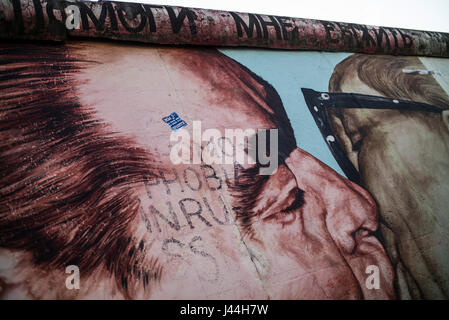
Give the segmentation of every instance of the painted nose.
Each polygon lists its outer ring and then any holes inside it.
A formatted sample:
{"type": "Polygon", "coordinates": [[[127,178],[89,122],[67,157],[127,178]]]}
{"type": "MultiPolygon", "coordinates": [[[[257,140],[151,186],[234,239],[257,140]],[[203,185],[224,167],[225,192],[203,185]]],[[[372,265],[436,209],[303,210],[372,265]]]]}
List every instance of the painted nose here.
{"type": "MultiPolygon", "coordinates": [[[[343,177],[326,165],[298,147],[286,160],[286,164],[295,177],[298,187],[314,196],[309,198],[318,199],[319,207],[324,213],[325,225],[331,237],[359,282],[363,294],[366,299],[391,299],[395,297],[393,284],[394,274],[393,269],[379,240],[371,233],[377,230],[378,222],[378,212],[374,201],[367,191],[343,177]],[[367,268],[373,266],[378,267],[382,285],[381,290],[369,290],[365,284],[367,268]]],[[[306,203],[308,198],[306,194],[306,203]]]]}
{"type": "Polygon", "coordinates": [[[326,220],[326,224],[329,232],[336,244],[347,253],[352,253],[356,245],[355,237],[357,232],[372,232],[376,230],[378,218],[376,205],[369,194],[359,186],[341,176],[332,169],[303,150],[296,148],[285,162],[294,175],[297,181],[298,187],[306,192],[312,192],[319,197],[327,213],[326,220]]]}

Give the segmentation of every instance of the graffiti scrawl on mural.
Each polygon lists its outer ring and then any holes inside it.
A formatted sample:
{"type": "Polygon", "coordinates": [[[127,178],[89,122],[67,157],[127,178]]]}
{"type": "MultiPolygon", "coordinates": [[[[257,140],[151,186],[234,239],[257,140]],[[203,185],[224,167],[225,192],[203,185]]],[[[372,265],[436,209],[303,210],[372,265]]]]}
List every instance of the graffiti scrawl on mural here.
{"type": "Polygon", "coordinates": [[[69,37],[95,37],[156,43],[217,45],[224,46],[253,46],[292,49],[300,49],[373,53],[429,55],[434,56],[449,56],[449,34],[443,33],[370,26],[356,24],[255,14],[167,6],[106,1],[95,2],[68,0],[2,0],[0,4],[0,34],[1,38],[52,39],[65,39],[69,37]],[[78,21],[73,21],[73,13],[77,16],[78,21]]]}

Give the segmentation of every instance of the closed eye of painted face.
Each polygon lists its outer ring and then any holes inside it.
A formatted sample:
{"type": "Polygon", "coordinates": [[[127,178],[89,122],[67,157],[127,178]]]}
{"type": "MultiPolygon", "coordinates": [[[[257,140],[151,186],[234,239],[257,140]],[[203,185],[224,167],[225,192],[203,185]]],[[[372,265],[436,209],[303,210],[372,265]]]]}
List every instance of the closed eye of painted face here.
{"type": "MultiPolygon", "coordinates": [[[[383,223],[382,234],[385,240],[384,244],[396,267],[397,277],[405,279],[398,290],[403,297],[444,297],[447,284],[443,281],[429,281],[430,277],[437,279],[444,279],[448,277],[447,268],[440,267],[447,264],[447,244],[437,240],[445,236],[449,223],[447,212],[449,190],[447,186],[449,149],[449,132],[447,124],[447,110],[434,112],[434,105],[418,111],[379,110],[361,109],[329,109],[327,113],[336,136],[343,146],[348,157],[360,173],[361,183],[373,196],[378,204],[383,223]],[[438,243],[428,251],[429,243],[438,243]]],[[[380,96],[380,94],[359,80],[355,75],[343,80],[342,92],[380,96]]]]}
{"type": "MultiPolygon", "coordinates": [[[[350,180],[359,184],[361,180],[359,170],[359,155],[365,138],[373,135],[380,137],[391,131],[398,131],[395,136],[399,137],[404,134],[413,135],[413,131],[405,132],[402,127],[407,119],[424,119],[431,120],[435,117],[445,123],[447,119],[447,110],[442,110],[440,107],[420,102],[387,98],[375,95],[376,91],[364,86],[358,86],[368,94],[352,93],[334,93],[318,92],[311,89],[302,88],[307,105],[330,149],[343,171],[350,180]]],[[[435,131],[431,126],[428,130],[435,131]]]]}
{"type": "Polygon", "coordinates": [[[364,190],[340,176],[328,167],[300,149],[295,149],[286,160],[286,166],[295,179],[297,188],[303,191],[303,205],[287,212],[280,211],[278,220],[260,221],[254,224],[254,239],[260,238],[264,240],[249,246],[260,261],[259,272],[267,282],[266,286],[271,288],[281,298],[359,298],[363,297],[380,298],[392,297],[391,278],[392,274],[388,260],[384,255],[382,247],[373,234],[377,227],[377,213],[375,205],[368,194],[364,190]],[[385,291],[369,291],[363,284],[366,265],[376,264],[381,271],[385,291]]]}
{"type": "MultiPolygon", "coordinates": [[[[238,174],[251,167],[238,168],[229,164],[173,164],[170,159],[170,127],[161,119],[175,111],[188,125],[184,129],[191,130],[194,121],[201,121],[202,130],[214,128],[222,132],[226,129],[272,129],[277,127],[273,120],[273,112],[267,103],[265,87],[255,80],[250,84],[240,79],[235,63],[214,51],[207,52],[191,49],[172,49],[97,44],[80,49],[85,54],[96,57],[101,63],[86,67],[78,76],[80,103],[95,108],[97,116],[119,133],[131,137],[157,157],[162,169],[155,179],[136,188],[140,201],[140,215],[133,222],[134,237],[143,243],[147,249],[147,260],[156,259],[163,268],[160,282],[153,285],[150,294],[138,286],[134,293],[136,297],[156,298],[279,299],[316,298],[389,298],[393,296],[391,268],[381,245],[372,234],[377,229],[377,213],[374,203],[365,191],[340,176],[324,164],[300,149],[293,149],[272,175],[263,177],[257,172],[244,176],[238,174]],[[365,285],[365,270],[371,264],[380,269],[380,290],[368,290],[365,285]],[[230,63],[234,65],[232,73],[222,66],[230,63]],[[234,187],[240,183],[243,187],[238,190],[234,187]],[[246,206],[243,212],[237,205],[246,206]]],[[[248,73],[243,68],[238,72],[248,73]]]]}

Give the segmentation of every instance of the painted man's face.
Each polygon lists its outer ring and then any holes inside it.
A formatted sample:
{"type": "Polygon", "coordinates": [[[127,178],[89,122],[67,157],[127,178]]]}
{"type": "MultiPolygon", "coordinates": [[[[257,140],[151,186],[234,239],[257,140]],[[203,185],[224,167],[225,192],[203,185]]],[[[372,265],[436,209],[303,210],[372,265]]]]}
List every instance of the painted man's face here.
{"type": "MultiPolygon", "coordinates": [[[[5,183],[15,190],[2,204],[2,249],[0,253],[0,293],[3,297],[191,299],[302,299],[393,298],[393,271],[381,245],[374,235],[378,219],[376,206],[366,191],[340,176],[330,168],[296,146],[291,127],[279,97],[272,87],[243,66],[215,50],[153,47],[98,43],[69,43],[65,48],[32,46],[17,49],[13,46],[4,48],[5,55],[17,55],[3,72],[4,78],[15,80],[6,84],[10,109],[2,138],[15,149],[2,154],[9,162],[5,183]],[[192,147],[194,121],[201,123],[201,133],[214,128],[224,135],[226,129],[272,129],[279,131],[277,169],[270,175],[262,175],[259,165],[246,162],[229,164],[198,162],[175,164],[170,156],[175,143],[171,140],[172,129],[163,119],[175,111],[187,125],[184,129],[192,136],[185,142],[192,147]],[[79,291],[67,290],[64,271],[68,264],[79,265],[82,283],[79,291]],[[37,88],[25,80],[41,74],[37,88]],[[21,93],[24,105],[15,103],[21,93]]],[[[248,143],[247,154],[255,146],[248,143]]]]}
{"type": "MultiPolygon", "coordinates": [[[[355,109],[329,109],[328,114],[333,127],[349,158],[360,173],[363,186],[373,195],[379,207],[384,223],[381,228],[387,251],[391,257],[396,269],[401,297],[428,298],[447,297],[449,270],[448,242],[444,240],[449,229],[449,218],[447,214],[449,187],[447,183],[449,176],[449,134],[445,111],[442,115],[428,112],[418,112],[390,110],[355,109]]],[[[355,76],[343,80],[342,91],[347,92],[381,96],[381,94],[367,86],[355,76]]]]}
{"type": "MultiPolygon", "coordinates": [[[[237,65],[226,57],[217,58],[218,52],[187,49],[175,49],[95,44],[90,44],[80,50],[101,63],[88,66],[77,76],[80,102],[84,105],[94,107],[99,117],[121,134],[130,136],[156,156],[163,168],[162,176],[136,190],[140,197],[141,214],[133,221],[136,239],[142,239],[152,257],[156,257],[163,270],[161,281],[152,288],[150,298],[296,299],[301,298],[392,298],[392,271],[381,245],[372,234],[377,228],[377,210],[367,192],[343,178],[321,162],[298,148],[291,150],[287,158],[261,187],[256,196],[242,189],[239,196],[228,187],[237,182],[233,165],[215,164],[173,164],[170,159],[170,127],[161,119],[175,111],[187,124],[186,130],[191,130],[193,121],[201,121],[202,130],[213,128],[223,131],[227,129],[275,129],[276,125],[269,119],[273,112],[267,103],[265,87],[253,79],[252,83],[245,83],[238,73],[226,70],[225,63],[237,65]],[[256,215],[250,228],[243,228],[235,215],[236,197],[242,203],[252,203],[252,210],[256,215]],[[366,269],[371,264],[380,269],[380,289],[369,290],[365,285],[366,269]]],[[[244,182],[258,184],[257,174],[254,180],[244,182]]],[[[241,75],[248,72],[240,68],[241,75]]]]}

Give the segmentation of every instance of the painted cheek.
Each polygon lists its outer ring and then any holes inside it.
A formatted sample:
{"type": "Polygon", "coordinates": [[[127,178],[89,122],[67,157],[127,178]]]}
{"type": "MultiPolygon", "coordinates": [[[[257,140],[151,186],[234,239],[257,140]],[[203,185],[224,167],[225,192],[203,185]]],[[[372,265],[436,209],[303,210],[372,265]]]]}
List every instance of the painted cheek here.
{"type": "MultiPolygon", "coordinates": [[[[309,248],[313,248],[322,245],[324,249],[317,251],[317,257],[323,256],[324,251],[329,253],[328,257],[334,257],[339,260],[344,257],[346,267],[348,262],[351,269],[341,270],[337,268],[333,273],[341,275],[335,278],[339,281],[345,278],[355,283],[360,283],[360,287],[364,289],[363,277],[366,267],[374,260],[384,273],[385,284],[384,290],[377,295],[381,297],[393,297],[392,285],[391,266],[380,243],[370,233],[376,230],[378,225],[376,205],[370,196],[366,191],[342,177],[325,165],[303,151],[298,149],[292,157],[286,161],[298,181],[298,186],[305,191],[306,201],[303,211],[304,234],[310,237],[309,248]],[[368,243],[372,244],[371,248],[375,249],[370,252],[360,251],[368,243]],[[324,214],[319,214],[320,210],[324,210],[324,214]]],[[[325,266],[327,262],[321,261],[315,265],[325,266]]],[[[305,257],[298,257],[304,259],[311,255],[305,254],[305,257]]]]}
{"type": "Polygon", "coordinates": [[[264,278],[269,292],[274,299],[323,299],[332,298],[336,299],[361,297],[358,283],[351,270],[347,265],[343,257],[326,229],[325,213],[320,205],[320,199],[314,195],[310,194],[306,196],[306,203],[302,210],[298,210],[294,223],[287,225],[274,222],[260,224],[257,229],[257,233],[264,246],[259,260],[263,261],[260,273],[264,278]]]}

